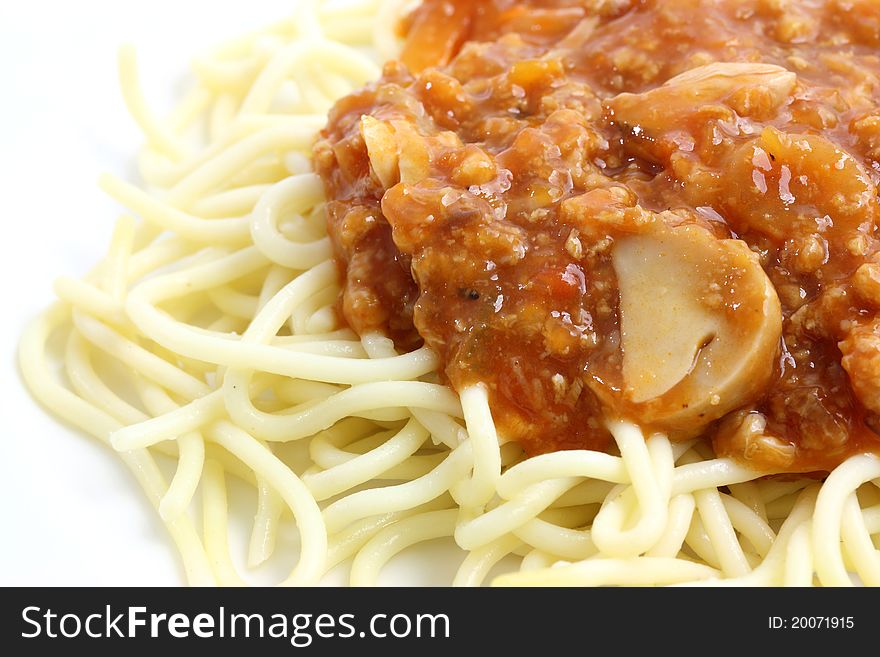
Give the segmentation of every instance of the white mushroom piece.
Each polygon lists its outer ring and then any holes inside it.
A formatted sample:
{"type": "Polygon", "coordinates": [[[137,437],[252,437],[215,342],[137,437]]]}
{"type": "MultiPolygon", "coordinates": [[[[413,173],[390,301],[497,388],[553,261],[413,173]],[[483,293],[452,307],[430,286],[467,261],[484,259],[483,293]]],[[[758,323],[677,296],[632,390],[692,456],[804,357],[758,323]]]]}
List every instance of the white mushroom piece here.
{"type": "Polygon", "coordinates": [[[646,232],[616,239],[612,261],[618,278],[623,388],[613,403],[615,411],[646,426],[667,430],[678,438],[696,434],[710,422],[760,396],[770,380],[781,334],[782,317],[778,296],[755,256],[741,240],[719,239],[698,225],[669,226],[657,221],[646,232]]]}
{"type": "Polygon", "coordinates": [[[747,62],[716,62],[691,69],[666,81],[663,85],[642,93],[622,93],[608,101],[608,107],[616,121],[628,129],[627,147],[645,159],[667,165],[671,155],[677,151],[690,151],[693,147],[692,129],[704,127],[707,118],[724,119],[735,122],[735,116],[748,117],[760,120],[771,116],[791,99],[797,83],[796,74],[782,67],[770,64],[747,62]]]}
{"type": "Polygon", "coordinates": [[[411,123],[405,120],[380,120],[365,114],[360,121],[360,132],[365,144],[372,172],[384,189],[389,189],[398,182],[415,183],[428,176],[430,160],[428,146],[424,137],[420,135],[411,123]]]}

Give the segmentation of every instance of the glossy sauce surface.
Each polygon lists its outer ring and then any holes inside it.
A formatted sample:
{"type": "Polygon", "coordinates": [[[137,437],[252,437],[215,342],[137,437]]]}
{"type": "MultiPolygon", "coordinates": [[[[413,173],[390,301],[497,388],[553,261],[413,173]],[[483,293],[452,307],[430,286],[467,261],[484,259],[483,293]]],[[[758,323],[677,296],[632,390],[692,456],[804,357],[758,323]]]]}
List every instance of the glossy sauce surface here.
{"type": "Polygon", "coordinates": [[[866,0],[470,1],[427,1],[408,18],[402,62],[387,63],[381,80],[338,102],[315,149],[315,163],[328,191],[328,229],[345,276],[341,312],[355,331],[384,331],[404,350],[425,342],[441,356],[444,377],[457,389],[480,381],[488,386],[494,418],[503,432],[533,453],[570,448],[604,449],[610,440],[602,418],[623,416],[679,439],[706,434],[716,449],[764,472],[828,471],[854,451],[880,451],[880,351],[880,260],[875,226],[880,165],[880,4],[866,0]]]}

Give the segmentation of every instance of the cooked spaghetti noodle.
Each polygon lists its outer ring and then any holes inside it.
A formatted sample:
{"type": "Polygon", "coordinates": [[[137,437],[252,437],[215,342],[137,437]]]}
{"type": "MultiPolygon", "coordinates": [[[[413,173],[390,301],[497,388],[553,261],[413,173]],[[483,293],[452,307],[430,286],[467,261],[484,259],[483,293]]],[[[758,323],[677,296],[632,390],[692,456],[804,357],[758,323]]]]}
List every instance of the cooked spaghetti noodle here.
{"type": "Polygon", "coordinates": [[[122,94],[147,140],[139,160],[147,191],[107,175],[100,186],[128,210],[117,222],[106,257],[82,279],[62,278],[55,287],[59,300],[27,330],[20,347],[20,366],[31,392],[53,413],[117,450],[156,508],[177,547],[189,584],[238,585],[248,579],[234,565],[228,538],[227,482],[232,476],[254,486],[258,501],[246,559],[254,568],[272,556],[281,523],[292,517],[301,540],[299,558],[283,585],[316,584],[332,567],[349,560],[352,585],[375,585],[385,564],[411,545],[448,536],[466,553],[453,584],[480,586],[503,558],[513,555],[520,567],[491,580],[499,585],[652,585],[694,583],[766,585],[849,585],[854,574],[866,585],[880,585],[880,458],[866,454],[850,456],[823,481],[801,476],[770,480],[728,458],[717,458],[704,441],[671,442],[662,432],[646,435],[631,421],[609,422],[614,444],[609,453],[582,449],[528,456],[496,429],[485,385],[474,383],[457,394],[438,378],[438,357],[425,346],[403,354],[381,333],[358,334],[340,324],[335,306],[341,287],[326,228],[323,186],[310,165],[311,148],[333,102],[381,75],[378,63],[395,55],[399,45],[392,29],[400,4],[365,0],[342,4],[299,3],[294,17],[226,44],[194,62],[195,87],[166,121],[154,117],[140,93],[132,50],[121,50],[122,94]],[[66,340],[59,376],[46,344],[58,334],[66,340]],[[163,477],[156,459],[171,457],[177,465],[170,482],[163,477]]]}

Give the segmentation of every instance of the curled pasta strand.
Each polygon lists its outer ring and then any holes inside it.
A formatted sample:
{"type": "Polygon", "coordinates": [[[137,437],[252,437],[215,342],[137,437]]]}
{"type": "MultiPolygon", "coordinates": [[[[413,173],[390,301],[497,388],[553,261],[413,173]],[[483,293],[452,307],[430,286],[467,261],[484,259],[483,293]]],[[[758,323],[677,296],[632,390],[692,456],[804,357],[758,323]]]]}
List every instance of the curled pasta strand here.
{"type": "Polygon", "coordinates": [[[880,477],[880,458],[865,454],[852,457],[833,470],[824,483],[818,495],[812,526],[812,541],[816,564],[816,571],[821,583],[830,586],[851,586],[852,582],[845,567],[840,545],[844,506],[848,497],[863,483],[880,477]]]}
{"type": "Polygon", "coordinates": [[[646,552],[659,540],[666,525],[673,459],[671,447],[665,437],[653,436],[646,442],[640,430],[632,424],[623,422],[611,422],[608,426],[618,445],[631,482],[632,496],[638,505],[638,522],[627,528],[623,527],[630,510],[627,496],[622,494],[606,502],[595,519],[592,528],[592,539],[601,551],[619,555],[633,556],[646,552]]]}

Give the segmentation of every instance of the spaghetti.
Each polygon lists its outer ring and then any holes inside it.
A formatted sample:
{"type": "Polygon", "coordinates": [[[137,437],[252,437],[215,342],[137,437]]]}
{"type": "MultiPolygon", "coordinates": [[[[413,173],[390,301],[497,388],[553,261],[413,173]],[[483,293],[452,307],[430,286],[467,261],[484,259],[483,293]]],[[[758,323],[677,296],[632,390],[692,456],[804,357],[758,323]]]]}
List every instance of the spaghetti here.
{"type": "Polygon", "coordinates": [[[20,364],[27,386],[51,412],[116,449],[164,520],[191,585],[244,583],[230,556],[226,483],[233,476],[255,487],[258,502],[246,560],[254,568],[271,557],[281,525],[292,518],[301,540],[299,559],[283,584],[312,585],[343,561],[350,561],[352,585],[376,585],[384,565],[403,549],[428,540],[451,536],[465,554],[453,584],[481,585],[504,557],[516,557],[520,567],[491,580],[498,585],[651,585],[693,583],[768,585],[849,585],[853,573],[867,585],[880,585],[880,458],[866,454],[851,455],[823,481],[805,476],[768,480],[730,458],[718,458],[704,441],[675,442],[623,420],[607,424],[614,443],[609,453],[579,448],[530,456],[496,429],[486,385],[476,382],[455,393],[439,379],[437,355],[425,346],[401,354],[381,332],[360,335],[340,325],[335,309],[341,286],[326,229],[323,187],[310,165],[311,148],[333,102],[379,76],[377,61],[391,58],[400,46],[390,29],[398,4],[362,0],[341,4],[300,3],[295,17],[226,44],[195,62],[196,85],[166,122],[153,117],[140,93],[132,51],[121,51],[122,92],[147,141],[139,160],[148,192],[107,175],[100,186],[129,210],[115,227],[107,256],[82,279],[61,279],[55,287],[59,300],[27,330],[20,345],[20,364]],[[66,340],[59,377],[46,343],[58,334],[66,340]],[[156,462],[167,457],[177,463],[174,476],[166,482],[156,462]],[[195,499],[201,502],[201,519],[194,519],[195,499]]]}

